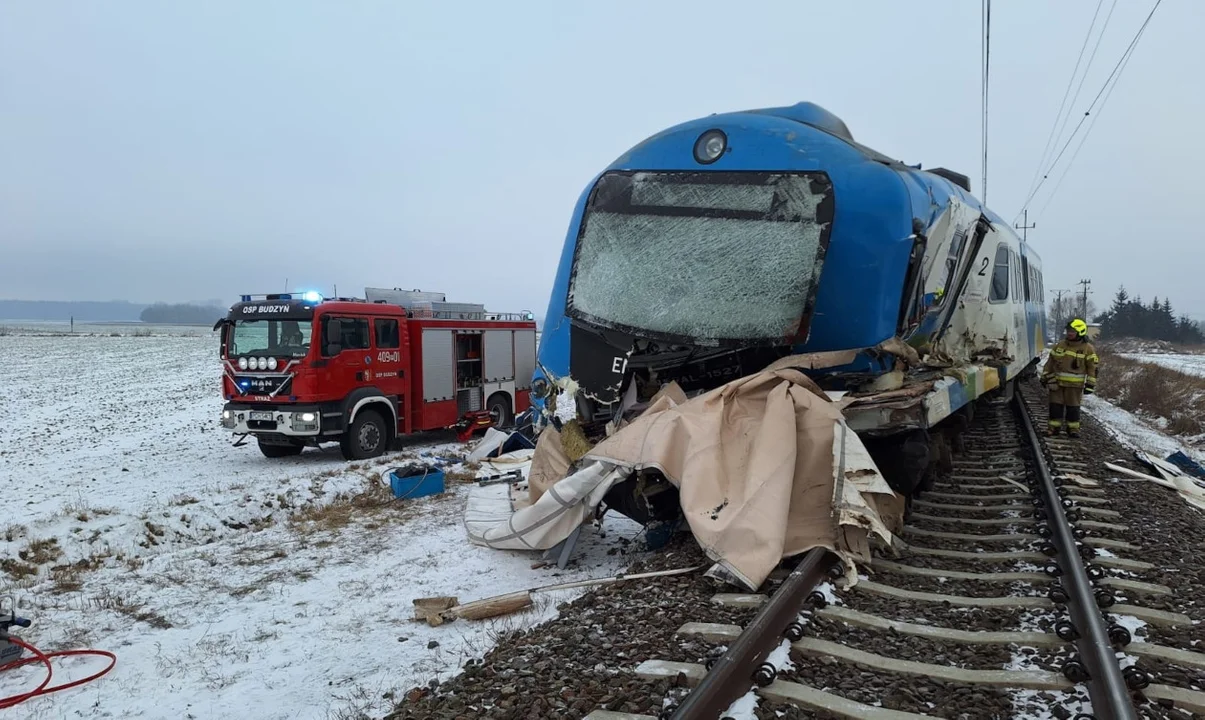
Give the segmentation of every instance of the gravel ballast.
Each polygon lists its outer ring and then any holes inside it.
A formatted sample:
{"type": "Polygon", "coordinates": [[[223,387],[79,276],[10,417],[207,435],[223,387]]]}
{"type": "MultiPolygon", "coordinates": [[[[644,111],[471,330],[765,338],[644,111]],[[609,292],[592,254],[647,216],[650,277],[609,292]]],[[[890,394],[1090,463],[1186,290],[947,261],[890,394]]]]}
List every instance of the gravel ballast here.
{"type": "MultiPolygon", "coordinates": [[[[672,680],[645,681],[631,673],[643,661],[653,659],[701,664],[722,651],[724,646],[695,637],[678,637],[675,632],[687,621],[745,625],[756,610],[724,608],[711,602],[713,594],[737,590],[703,578],[700,574],[616,584],[597,589],[559,607],[560,617],[531,630],[505,636],[481,661],[470,661],[457,678],[408,691],[389,720],[416,718],[580,718],[597,709],[657,715],[668,699],[681,698],[688,690],[672,680]]],[[[1205,520],[1174,493],[1145,482],[1114,482],[1102,462],[1112,462],[1148,472],[1088,415],[1079,440],[1068,452],[1087,467],[1062,468],[1098,480],[1109,509],[1122,513],[1119,519],[1084,517],[1129,525],[1129,531],[1092,530],[1090,535],[1128,541],[1142,549],[1111,552],[1117,556],[1156,563],[1157,569],[1132,573],[1105,568],[1109,575],[1170,586],[1173,597],[1116,593],[1120,601],[1181,613],[1205,622],[1205,575],[1197,566],[1198,550],[1205,553],[1205,520]]],[[[779,676],[868,704],[948,718],[1009,718],[1023,712],[1045,711],[1047,717],[1072,718],[1087,695],[1080,687],[1067,692],[1024,692],[876,671],[826,657],[808,657],[792,652],[793,666],[779,676]]],[[[811,615],[806,624],[806,635],[889,657],[974,669],[1057,670],[1073,652],[1069,644],[1037,649],[1006,646],[964,646],[900,633],[861,629],[811,615]]],[[[1067,616],[1062,608],[962,608],[943,603],[902,600],[853,589],[838,591],[838,605],[887,618],[963,630],[1052,632],[1055,620],[1067,616]]],[[[1045,596],[1050,582],[991,582],[918,576],[876,569],[866,579],[906,590],[972,597],[1045,596]]],[[[1024,480],[1024,469],[1015,462],[987,463],[992,455],[978,452],[992,443],[1017,444],[1010,420],[985,419],[996,430],[990,438],[968,439],[969,455],[956,456],[955,476],[974,471],[978,479],[965,482],[1000,485],[986,470],[1024,480]]],[[[901,565],[965,572],[1040,572],[1042,561],[989,561],[904,554],[883,557],[901,565]]],[[[684,567],[708,562],[688,534],[680,534],[666,551],[649,555],[629,570],[635,572],[684,567]]],[[[912,518],[908,524],[922,529],[982,535],[1036,534],[1032,517],[1015,517],[1010,524],[985,526],[912,518]]],[[[1205,624],[1177,628],[1139,626],[1135,634],[1146,641],[1188,650],[1205,651],[1205,624]]],[[[1205,688],[1205,670],[1142,658],[1137,664],[1154,675],[1154,682],[1196,689],[1205,688]]],[[[1038,542],[1027,540],[980,543],[904,535],[914,545],[936,549],[989,552],[1036,549],[1038,542]]],[[[761,701],[754,714],[759,718],[823,718],[829,716],[761,701]]],[[[1005,517],[1005,513],[915,506],[914,512],[937,517],[980,519],[1005,517]]],[[[1144,702],[1138,706],[1142,717],[1183,719],[1191,716],[1181,710],[1144,702]]],[[[937,491],[992,495],[1011,490],[942,487],[937,491]]],[[[955,506],[975,503],[938,497],[931,501],[955,506]]],[[[1045,398],[1027,388],[1031,401],[1045,398]]]]}

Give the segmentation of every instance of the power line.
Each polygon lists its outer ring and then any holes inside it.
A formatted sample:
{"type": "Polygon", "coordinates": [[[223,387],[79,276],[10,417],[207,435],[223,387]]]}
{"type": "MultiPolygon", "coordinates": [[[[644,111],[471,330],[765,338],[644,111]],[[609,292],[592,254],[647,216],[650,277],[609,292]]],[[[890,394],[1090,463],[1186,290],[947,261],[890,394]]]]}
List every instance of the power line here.
{"type": "Polygon", "coordinates": [[[1036,187],[1032,191],[1022,207],[1022,212],[1027,208],[1049,176],[1091,114],[1093,109],[1120,70],[1136,47],[1138,42],[1162,0],[1156,0],[1155,4],[1140,28],[1119,60],[1094,99],[1051,164],[1036,187]]]}
{"type": "Polygon", "coordinates": [[[1078,57],[1070,77],[1043,151],[1031,182],[1030,191],[1034,189],[1038,181],[1039,176],[1054,145],[1057,130],[1069,97],[1082,60],[1104,0],[1098,0],[1098,4],[1090,25],[1085,37],[1078,57]]]}
{"type": "Polygon", "coordinates": [[[1055,186],[1037,214],[1041,216],[1052,201],[1068,175],[1092,130],[1099,119],[1113,91],[1116,87],[1132,55],[1131,52],[1125,59],[1124,63],[1104,97],[1100,109],[1093,117],[1055,186]]]}
{"type": "Polygon", "coordinates": [[[1072,98],[1067,114],[1064,118],[1057,137],[1061,139],[1064,131],[1071,115],[1070,109],[1074,107],[1079,97],[1106,30],[1118,0],[1113,0],[1110,10],[1103,23],[1092,52],[1084,69],[1084,73],[1081,77],[1080,81],[1072,98]]]}
{"type": "Polygon", "coordinates": [[[983,62],[982,79],[982,186],[981,201],[986,204],[987,194],[988,150],[990,54],[990,0],[982,0],[981,10],[982,16],[982,28],[983,32],[981,53],[983,62]]]}

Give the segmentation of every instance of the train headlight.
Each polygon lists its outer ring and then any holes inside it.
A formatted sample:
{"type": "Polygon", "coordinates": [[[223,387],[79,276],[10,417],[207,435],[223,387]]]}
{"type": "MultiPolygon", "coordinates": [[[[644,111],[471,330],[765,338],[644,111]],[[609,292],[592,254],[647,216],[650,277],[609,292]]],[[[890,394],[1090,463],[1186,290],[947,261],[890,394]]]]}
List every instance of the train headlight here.
{"type": "Polygon", "coordinates": [[[278,362],[276,358],[272,357],[273,358],[268,358],[267,363],[267,369],[275,371],[278,366],[278,362]]]}
{"type": "Polygon", "coordinates": [[[713,129],[705,132],[697,138],[694,148],[694,159],[701,164],[711,164],[718,160],[723,154],[727,148],[727,138],[723,130],[713,129]]]}
{"type": "Polygon", "coordinates": [[[238,366],[240,370],[245,370],[249,369],[249,365],[247,357],[240,357],[238,360],[238,366]]]}
{"type": "Polygon", "coordinates": [[[537,398],[545,398],[549,394],[550,386],[546,380],[542,378],[538,378],[533,381],[531,388],[531,394],[537,398]]]}

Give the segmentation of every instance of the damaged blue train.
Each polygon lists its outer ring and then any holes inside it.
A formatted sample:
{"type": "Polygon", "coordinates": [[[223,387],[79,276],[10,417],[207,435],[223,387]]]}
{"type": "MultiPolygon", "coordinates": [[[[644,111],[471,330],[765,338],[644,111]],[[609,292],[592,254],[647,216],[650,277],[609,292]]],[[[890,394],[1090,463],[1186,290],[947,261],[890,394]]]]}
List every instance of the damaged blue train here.
{"type": "Polygon", "coordinates": [[[589,435],[599,436],[606,422],[673,380],[689,394],[709,390],[789,355],[807,355],[801,366],[832,396],[845,398],[847,424],[860,435],[892,486],[907,495],[950,466],[950,455],[980,396],[1011,394],[1015,379],[1034,368],[1046,338],[1041,259],[1006,223],[971,194],[967,177],[949,170],[907,165],[856,142],[843,120],[813,103],[711,115],[664,129],[624,153],[590,183],[574,208],[547,311],[532,392],[538,423],[561,423],[568,409],[589,435]]]}

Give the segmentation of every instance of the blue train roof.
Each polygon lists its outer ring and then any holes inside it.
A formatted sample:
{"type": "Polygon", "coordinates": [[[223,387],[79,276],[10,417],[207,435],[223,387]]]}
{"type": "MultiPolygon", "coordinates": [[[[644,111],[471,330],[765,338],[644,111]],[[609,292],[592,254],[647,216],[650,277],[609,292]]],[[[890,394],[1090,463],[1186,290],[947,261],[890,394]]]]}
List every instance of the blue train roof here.
{"type": "Polygon", "coordinates": [[[838,140],[866,160],[876,162],[906,176],[918,186],[933,194],[934,201],[940,205],[951,196],[956,196],[969,205],[978,209],[994,224],[1010,227],[1006,221],[988,208],[974,195],[943,176],[942,168],[925,170],[921,165],[910,165],[857,142],[845,122],[839,117],[821,106],[811,102],[802,102],[787,106],[753,109],[712,115],[685,122],[662,131],[646,139],[613,162],[609,169],[632,169],[631,160],[644,146],[672,134],[733,122],[739,122],[742,116],[762,116],[781,120],[783,128],[794,128],[801,124],[822,132],[838,140]]]}

